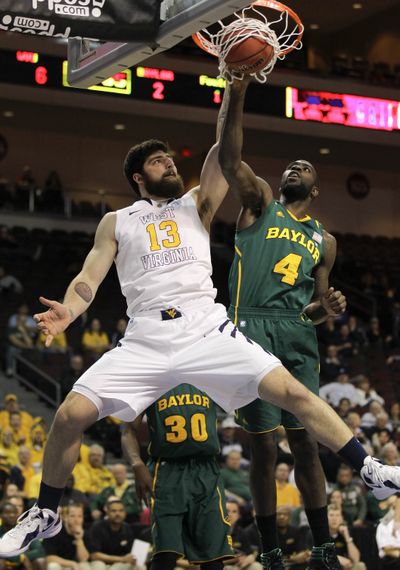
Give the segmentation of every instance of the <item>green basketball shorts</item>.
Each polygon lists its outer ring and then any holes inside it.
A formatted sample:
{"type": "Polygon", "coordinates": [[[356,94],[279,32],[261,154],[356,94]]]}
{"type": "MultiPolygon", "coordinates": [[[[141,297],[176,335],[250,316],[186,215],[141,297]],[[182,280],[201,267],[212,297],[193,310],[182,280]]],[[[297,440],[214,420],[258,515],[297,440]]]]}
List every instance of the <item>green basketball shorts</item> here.
{"type": "Polygon", "coordinates": [[[148,467],[154,478],[154,498],[152,502],[152,535],[154,547],[153,555],[163,552],[174,552],[195,564],[234,556],[228,531],[230,527],[225,506],[224,488],[220,476],[220,471],[215,456],[202,458],[184,458],[177,460],[149,460],[148,467]]]}

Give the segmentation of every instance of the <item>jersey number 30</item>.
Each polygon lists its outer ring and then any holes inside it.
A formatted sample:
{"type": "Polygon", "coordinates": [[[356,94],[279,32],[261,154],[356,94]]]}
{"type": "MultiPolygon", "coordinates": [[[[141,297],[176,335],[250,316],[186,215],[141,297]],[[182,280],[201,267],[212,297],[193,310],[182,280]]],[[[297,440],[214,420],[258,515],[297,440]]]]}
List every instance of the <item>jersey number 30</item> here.
{"type": "MultiPolygon", "coordinates": [[[[166,427],[170,427],[170,431],[166,433],[166,441],[175,444],[183,442],[188,439],[187,423],[185,418],[180,415],[172,415],[165,418],[164,422],[166,427]]],[[[205,442],[208,438],[205,414],[201,413],[196,413],[191,416],[190,421],[191,438],[197,442],[205,442]]]]}
{"type": "Polygon", "coordinates": [[[272,272],[283,275],[281,282],[289,285],[294,286],[299,274],[298,271],[302,259],[301,255],[291,253],[276,263],[272,272]]]}

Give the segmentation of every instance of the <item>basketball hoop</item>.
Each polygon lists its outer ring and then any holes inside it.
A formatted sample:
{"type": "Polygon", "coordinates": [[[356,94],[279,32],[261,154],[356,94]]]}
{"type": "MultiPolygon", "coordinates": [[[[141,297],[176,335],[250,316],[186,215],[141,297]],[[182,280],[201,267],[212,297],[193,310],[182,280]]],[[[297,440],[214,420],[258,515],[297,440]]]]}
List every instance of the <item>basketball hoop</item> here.
{"type": "Polygon", "coordinates": [[[205,29],[191,36],[199,47],[219,59],[219,75],[231,83],[235,79],[243,79],[244,73],[238,70],[231,70],[225,60],[228,53],[234,47],[250,38],[259,38],[273,47],[273,55],[267,65],[262,69],[250,74],[263,84],[273,69],[277,60],[283,60],[288,53],[295,49],[298,50],[302,48],[302,39],[304,27],[298,15],[290,8],[284,4],[275,0],[257,0],[248,7],[232,15],[234,19],[227,24],[218,20],[219,31],[213,33],[205,29]],[[270,15],[271,10],[279,12],[279,18],[270,20],[270,15]]]}

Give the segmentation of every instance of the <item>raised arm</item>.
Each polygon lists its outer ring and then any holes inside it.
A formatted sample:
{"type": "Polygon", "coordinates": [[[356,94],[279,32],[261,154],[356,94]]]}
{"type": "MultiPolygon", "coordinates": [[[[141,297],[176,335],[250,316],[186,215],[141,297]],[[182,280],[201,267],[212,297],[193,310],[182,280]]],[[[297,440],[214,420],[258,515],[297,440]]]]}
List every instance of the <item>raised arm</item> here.
{"type": "Polygon", "coordinates": [[[230,187],[238,197],[243,207],[242,215],[246,215],[251,223],[259,216],[262,210],[270,204],[273,198],[271,188],[265,181],[258,177],[248,165],[242,161],[243,133],[243,111],[246,92],[250,81],[250,77],[245,77],[242,81],[236,80],[232,83],[227,113],[225,118],[220,142],[219,159],[222,171],[230,187]]]}
{"type": "Polygon", "coordinates": [[[198,210],[203,223],[208,230],[212,220],[228,191],[228,185],[226,180],[222,173],[218,160],[219,141],[223,125],[227,112],[230,94],[230,85],[227,84],[222,104],[218,116],[216,132],[216,142],[210,150],[203,165],[200,177],[200,185],[192,190],[194,199],[196,200],[198,210]]]}
{"type": "Polygon", "coordinates": [[[314,324],[319,324],[323,322],[330,316],[337,316],[344,312],[346,308],[346,297],[339,291],[335,291],[333,287],[329,287],[329,276],[335,261],[336,255],[336,239],[325,230],[323,235],[325,251],[323,259],[314,274],[315,283],[313,300],[309,305],[305,307],[304,311],[314,324]]]}
{"type": "Polygon", "coordinates": [[[108,213],[102,219],[97,229],[93,246],[86,258],[81,271],[71,282],[66,292],[63,303],[40,297],[40,301],[49,308],[46,312],[34,315],[38,327],[46,336],[46,346],[50,346],[54,336],[65,330],[79,315],[86,311],[92,302],[99,286],[107,274],[112,264],[117,251],[117,244],[115,236],[116,213],[108,213]]]}

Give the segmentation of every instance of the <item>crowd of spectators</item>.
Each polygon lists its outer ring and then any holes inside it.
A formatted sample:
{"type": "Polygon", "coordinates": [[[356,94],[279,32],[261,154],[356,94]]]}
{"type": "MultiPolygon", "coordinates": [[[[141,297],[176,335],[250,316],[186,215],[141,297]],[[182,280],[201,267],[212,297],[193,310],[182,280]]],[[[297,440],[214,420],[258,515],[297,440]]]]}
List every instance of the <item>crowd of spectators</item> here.
{"type": "Polygon", "coordinates": [[[63,332],[55,336],[50,347],[45,346],[45,335],[37,330],[36,323],[30,314],[30,310],[27,304],[23,303],[17,308],[16,312],[9,317],[7,323],[5,362],[5,371],[7,376],[13,376],[13,363],[16,355],[33,353],[41,355],[64,354],[70,357],[65,359],[66,366],[60,379],[63,394],[67,393],[74,382],[87,367],[92,364],[107,351],[115,347],[124,334],[127,326],[127,320],[123,317],[116,322],[115,329],[107,333],[104,329],[101,322],[98,318],[93,318],[83,326],[79,340],[71,347],[68,341],[67,334],[63,332]]]}
{"type": "MultiPolygon", "coordinates": [[[[131,553],[134,539],[150,541],[150,520],[148,506],[138,501],[132,474],[126,464],[109,454],[107,464],[104,448],[96,443],[90,445],[82,444],[79,460],[68,482],[61,505],[64,528],[54,539],[34,543],[25,555],[13,558],[11,567],[32,570],[60,570],[65,567],[77,570],[105,570],[110,566],[115,570],[144,570],[131,553]]],[[[376,500],[349,466],[338,462],[334,478],[327,473],[328,519],[332,538],[344,569],[355,570],[397,568],[400,549],[400,499],[395,496],[383,501],[376,500]]],[[[28,410],[23,409],[14,393],[5,396],[0,417],[0,477],[2,499],[0,506],[0,536],[15,525],[18,517],[38,497],[47,427],[42,418],[32,417],[28,410]]],[[[232,539],[238,558],[227,567],[231,569],[259,570],[261,566],[257,559],[261,547],[253,516],[248,468],[249,450],[245,433],[236,424],[233,416],[220,416],[219,428],[221,472],[231,524],[232,539]]],[[[277,431],[278,460],[276,468],[277,517],[280,546],[291,568],[305,570],[310,556],[312,541],[300,494],[295,484],[293,461],[283,429],[277,431]]],[[[399,403],[393,403],[390,414],[382,418],[382,405],[374,399],[370,404],[368,427],[364,428],[374,454],[391,464],[400,464],[397,446],[393,437],[394,426],[399,426],[399,403]],[[377,429],[374,423],[385,420],[385,427],[377,429]],[[389,448],[393,453],[384,455],[389,448]]],[[[359,413],[350,410],[348,421],[351,426],[361,426],[359,413]]],[[[147,443],[147,435],[145,431],[142,438],[143,454],[147,443]]]]}
{"type": "MultiPolygon", "coordinates": [[[[110,566],[115,570],[142,570],[131,552],[133,542],[148,525],[141,525],[140,520],[143,509],[137,498],[135,488],[126,465],[122,463],[105,464],[105,450],[100,444],[82,444],[79,460],[68,482],[61,504],[64,530],[53,539],[42,542],[35,541],[26,554],[7,560],[7,568],[20,568],[40,570],[59,570],[66,567],[75,570],[92,567],[96,570],[104,570],[110,566]]],[[[0,413],[0,492],[1,496],[0,511],[0,536],[15,526],[18,518],[25,510],[34,504],[38,496],[43,462],[43,455],[47,434],[47,427],[41,417],[34,417],[21,407],[17,395],[10,393],[5,396],[3,404],[4,408],[0,413]]]]}
{"type": "MultiPolygon", "coordinates": [[[[373,317],[354,309],[350,301],[348,313],[336,320],[331,319],[317,328],[321,360],[321,394],[348,424],[367,451],[388,464],[399,465],[400,411],[398,384],[400,373],[399,297],[390,277],[380,277],[367,271],[349,277],[364,294],[375,299],[378,309],[373,317]]],[[[113,555],[92,538],[93,528],[101,530],[103,538],[110,532],[119,532],[119,524],[129,525],[132,538],[149,538],[149,516],[145,506],[137,502],[130,471],[121,463],[106,467],[104,449],[95,444],[90,449],[82,445],[81,458],[67,486],[63,501],[65,526],[64,543],[66,557],[44,551],[30,562],[20,561],[25,568],[47,561],[56,570],[61,566],[77,569],[77,565],[128,564],[118,570],[132,570],[131,549],[113,555]],[[116,524],[112,527],[105,523],[115,510],[116,524]],[[115,498],[123,502],[110,507],[115,498]],[[78,535],[74,538],[75,519],[78,535]]],[[[4,322],[5,373],[14,376],[16,355],[23,355],[58,380],[63,398],[81,374],[106,351],[115,347],[124,335],[128,323],[120,307],[115,279],[110,277],[103,300],[93,305],[89,314],[82,315],[66,333],[58,336],[50,348],[46,348],[33,319],[31,281],[19,273],[17,263],[11,272],[0,268],[0,296],[10,310],[4,322]]],[[[343,568],[361,570],[363,562],[369,568],[379,569],[378,553],[386,567],[400,567],[396,557],[400,551],[395,540],[388,545],[382,541],[389,536],[388,525],[396,531],[400,513],[396,500],[377,502],[348,467],[342,465],[340,459],[325,448],[321,448],[320,455],[326,475],[329,497],[332,534],[341,557],[343,568]]],[[[0,455],[5,525],[12,525],[15,507],[24,508],[33,503],[38,493],[47,427],[20,408],[14,395],[8,394],[0,417],[0,455]]],[[[219,429],[221,448],[220,460],[228,505],[235,522],[233,526],[234,542],[248,568],[257,568],[258,536],[254,529],[249,482],[249,451],[245,434],[236,424],[233,416],[221,416],[219,429]]],[[[311,545],[307,522],[299,493],[295,485],[293,460],[284,430],[276,430],[277,459],[276,476],[281,546],[291,566],[296,569],[306,568],[311,545]]],[[[220,262],[214,265],[221,269],[221,279],[225,280],[231,257],[233,238],[232,227],[217,222],[212,231],[213,251],[220,262]]],[[[95,425],[89,433],[92,440],[102,442],[106,452],[115,452],[112,461],[120,460],[120,423],[111,417],[95,425]]],[[[3,228],[0,234],[0,245],[14,252],[22,250],[14,232],[3,228]]],[[[337,274],[346,272],[346,258],[339,253],[337,274]]],[[[53,296],[60,295],[66,284],[62,283],[53,296]]],[[[60,235],[65,246],[71,243],[64,234],[60,235]]],[[[62,253],[68,258],[68,248],[62,253]]]]}

